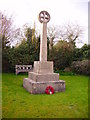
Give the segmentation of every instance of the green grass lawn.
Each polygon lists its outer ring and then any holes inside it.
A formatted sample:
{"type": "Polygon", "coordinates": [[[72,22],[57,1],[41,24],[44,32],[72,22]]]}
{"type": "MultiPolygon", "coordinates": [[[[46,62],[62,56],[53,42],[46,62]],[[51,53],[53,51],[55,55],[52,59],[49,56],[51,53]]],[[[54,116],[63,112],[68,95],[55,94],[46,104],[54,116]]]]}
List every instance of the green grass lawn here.
{"type": "Polygon", "coordinates": [[[60,76],[60,80],[61,79],[65,80],[66,84],[66,88],[65,92],[61,92],[53,94],[54,95],[40,94],[34,95],[27,92],[23,87],[23,78],[28,77],[27,75],[17,75],[17,76],[14,74],[3,74],[2,77],[2,117],[5,118],[87,118],[88,116],[88,77],[86,76],[75,76],[77,75],[71,76],[60,76]]]}

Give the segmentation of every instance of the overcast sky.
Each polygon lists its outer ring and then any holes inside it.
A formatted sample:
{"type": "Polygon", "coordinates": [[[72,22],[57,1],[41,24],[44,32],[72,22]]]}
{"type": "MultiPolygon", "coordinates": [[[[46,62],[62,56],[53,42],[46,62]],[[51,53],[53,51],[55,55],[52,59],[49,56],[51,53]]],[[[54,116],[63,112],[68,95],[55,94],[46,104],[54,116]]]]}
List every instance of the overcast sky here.
{"type": "MultiPolygon", "coordinates": [[[[41,10],[45,10],[49,12],[51,17],[51,19],[49,23],[48,22],[49,26],[51,24],[58,25],[62,25],[69,22],[73,23],[78,24],[84,28],[85,30],[83,37],[83,41],[84,43],[88,43],[88,1],[90,0],[0,0],[0,10],[6,14],[10,15],[13,14],[14,18],[14,23],[18,29],[18,27],[22,27],[24,24],[29,23],[31,25],[33,25],[34,21],[36,24],[36,26],[40,26],[40,24],[38,20],[38,15],[41,10]]],[[[81,46],[83,44],[78,44],[78,46],[81,46]]]]}

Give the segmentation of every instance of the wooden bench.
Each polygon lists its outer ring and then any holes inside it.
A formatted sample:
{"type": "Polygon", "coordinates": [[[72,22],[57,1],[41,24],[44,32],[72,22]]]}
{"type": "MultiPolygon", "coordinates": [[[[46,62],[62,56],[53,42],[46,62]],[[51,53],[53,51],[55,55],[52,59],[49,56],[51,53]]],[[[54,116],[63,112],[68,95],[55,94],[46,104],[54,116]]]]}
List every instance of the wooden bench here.
{"type": "Polygon", "coordinates": [[[28,72],[32,70],[32,65],[16,65],[15,67],[16,71],[16,75],[21,72],[28,72]]]}

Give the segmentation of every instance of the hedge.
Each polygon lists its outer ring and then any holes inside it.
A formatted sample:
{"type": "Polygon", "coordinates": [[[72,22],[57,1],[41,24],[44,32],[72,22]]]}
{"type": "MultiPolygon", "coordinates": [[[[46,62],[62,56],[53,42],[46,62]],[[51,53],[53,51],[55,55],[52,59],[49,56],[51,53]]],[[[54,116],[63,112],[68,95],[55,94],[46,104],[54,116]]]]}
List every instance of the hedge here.
{"type": "Polygon", "coordinates": [[[71,70],[76,73],[78,74],[89,75],[90,77],[90,60],[84,60],[82,61],[73,61],[71,65],[71,70]]]}

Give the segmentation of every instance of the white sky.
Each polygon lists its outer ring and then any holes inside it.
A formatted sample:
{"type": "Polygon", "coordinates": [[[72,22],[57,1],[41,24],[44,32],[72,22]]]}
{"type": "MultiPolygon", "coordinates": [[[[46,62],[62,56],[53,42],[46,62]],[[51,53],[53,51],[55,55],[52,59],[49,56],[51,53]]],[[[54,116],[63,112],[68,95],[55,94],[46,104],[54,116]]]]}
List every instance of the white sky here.
{"type": "MultiPolygon", "coordinates": [[[[90,0],[0,0],[0,10],[6,14],[9,15],[13,14],[14,18],[14,23],[18,29],[18,27],[22,27],[24,24],[28,23],[32,26],[35,20],[36,26],[40,26],[40,24],[38,20],[38,15],[41,10],[45,10],[49,12],[51,17],[51,19],[49,23],[48,22],[49,26],[51,24],[58,25],[62,25],[69,22],[73,23],[77,24],[76,23],[83,27],[84,27],[85,31],[84,36],[83,34],[83,39],[82,39],[84,43],[88,43],[88,1],[90,0]]],[[[76,46],[80,46],[83,44],[79,44],[76,46]]]]}

